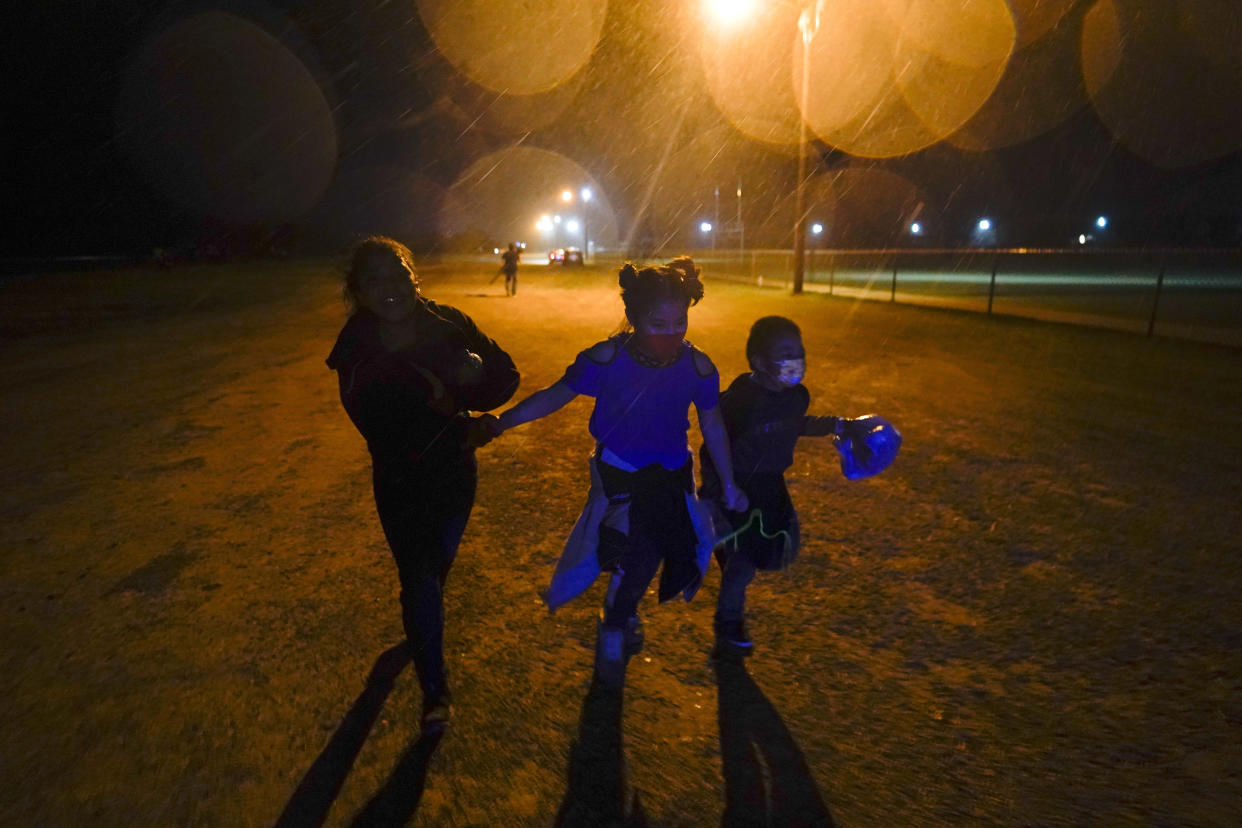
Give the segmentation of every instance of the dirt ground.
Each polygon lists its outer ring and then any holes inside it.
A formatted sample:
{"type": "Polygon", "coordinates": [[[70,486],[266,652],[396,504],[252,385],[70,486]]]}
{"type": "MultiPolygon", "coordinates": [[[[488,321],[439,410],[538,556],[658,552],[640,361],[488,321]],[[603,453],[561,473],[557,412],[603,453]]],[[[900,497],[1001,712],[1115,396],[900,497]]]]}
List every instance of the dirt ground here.
{"type": "MultiPolygon", "coordinates": [[[[716,571],[693,603],[645,604],[648,648],[632,662],[623,699],[591,686],[591,644],[602,585],[552,616],[539,597],[585,493],[588,400],[509,434],[482,450],[479,500],[448,584],[448,642],[457,700],[452,728],[441,741],[417,738],[418,689],[402,652],[395,572],[373,511],[365,446],[342,412],[325,358],[344,316],[335,275],[327,263],[280,263],[47,276],[0,285],[3,498],[0,825],[213,826],[401,823],[431,826],[657,825],[901,826],[1084,825],[1234,826],[1242,822],[1242,513],[1237,506],[1242,467],[1242,358],[1237,350],[1012,319],[713,283],[691,315],[690,338],[714,358],[726,383],[744,369],[744,333],[758,315],[785,313],[803,327],[813,413],[886,415],[905,435],[900,459],[872,481],[846,482],[827,442],[803,441],[789,477],[805,535],[801,557],[788,572],[762,574],[749,591],[754,658],[714,665],[708,656],[716,571]]],[[[465,310],[517,360],[524,394],[555,380],[577,351],[613,330],[622,312],[610,274],[523,271],[518,297],[508,300],[489,270],[426,267],[425,293],[465,310]]]]}

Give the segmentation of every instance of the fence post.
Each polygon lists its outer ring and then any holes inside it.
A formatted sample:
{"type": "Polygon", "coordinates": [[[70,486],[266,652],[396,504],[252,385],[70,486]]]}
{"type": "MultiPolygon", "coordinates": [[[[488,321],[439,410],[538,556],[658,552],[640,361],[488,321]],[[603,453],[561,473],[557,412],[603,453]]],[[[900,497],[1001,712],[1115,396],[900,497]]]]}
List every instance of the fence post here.
{"type": "Polygon", "coordinates": [[[897,281],[898,269],[895,265],[893,269],[890,298],[890,302],[895,302],[895,296],[897,281]]]}
{"type": "Polygon", "coordinates": [[[836,258],[834,254],[830,260],[829,287],[828,294],[832,295],[834,291],[835,273],[835,266],[836,258]]]}
{"type": "Polygon", "coordinates": [[[1147,330],[1147,337],[1152,338],[1156,321],[1158,305],[1160,300],[1165,273],[1165,269],[1161,268],[1158,274],[1156,285],[1155,296],[1147,330]]]}
{"type": "Polygon", "coordinates": [[[991,272],[987,309],[988,314],[992,313],[994,298],[997,275],[997,262],[994,260],[991,272]]]}

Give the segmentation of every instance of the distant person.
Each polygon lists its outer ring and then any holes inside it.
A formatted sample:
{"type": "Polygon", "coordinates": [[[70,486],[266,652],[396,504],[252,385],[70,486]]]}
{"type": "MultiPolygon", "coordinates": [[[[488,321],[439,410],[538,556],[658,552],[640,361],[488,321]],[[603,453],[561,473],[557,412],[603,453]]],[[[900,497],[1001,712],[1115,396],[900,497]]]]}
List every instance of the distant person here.
{"type": "Polygon", "coordinates": [[[450,715],[451,696],[443,649],[443,587],[473,505],[478,478],[474,450],[467,445],[468,411],[485,411],[506,402],[515,392],[520,378],[510,357],[462,312],[422,297],[410,249],[392,239],[376,236],[357,244],[345,278],[344,293],[351,312],[326,363],[337,372],[342,404],[366,442],[371,455],[374,496],[380,521],[397,566],[404,629],[422,691],[422,725],[425,729],[443,727],[450,715]]]}
{"type": "MultiPolygon", "coordinates": [[[[738,376],[721,396],[720,407],[731,447],[731,474],[750,504],[747,512],[731,512],[725,508],[728,476],[720,474],[709,442],[700,449],[703,482],[698,495],[707,503],[714,505],[718,533],[723,539],[714,549],[723,574],[714,621],[717,655],[749,655],[753,646],[745,621],[745,592],[758,570],[785,569],[796,557],[800,542],[798,518],[783,475],[793,462],[793,452],[799,437],[831,436],[846,455],[873,428],[887,423],[875,417],[851,418],[807,415],[811,394],[801,382],[805,375],[805,352],[798,325],[783,316],[767,316],[754,322],[745,345],[751,372],[738,376]]],[[[857,468],[858,458],[849,453],[849,464],[842,462],[848,477],[865,476],[884,468],[892,457],[866,457],[867,471],[857,468]]]]}
{"type": "Polygon", "coordinates": [[[502,254],[502,264],[501,269],[505,276],[505,283],[506,295],[511,296],[516,295],[518,265],[520,260],[520,250],[515,242],[510,242],[507,248],[502,254]]]}
{"type": "Polygon", "coordinates": [[[553,609],[586,590],[602,570],[612,572],[596,646],[596,673],[605,686],[616,689],[623,684],[626,659],[641,647],[637,606],[662,563],[659,602],[683,593],[688,600],[698,588],[710,554],[710,522],[699,517],[693,490],[692,457],[687,438],[689,406],[694,403],[708,450],[719,472],[722,496],[728,508],[745,509],[746,498],[733,484],[727,435],[718,409],[719,375],[710,358],[685,340],[689,307],[703,297],[703,287],[692,259],[681,257],[664,266],[637,268],[628,262],[618,273],[626,317],[620,332],[582,351],[558,382],[532,394],[496,418],[486,415],[475,428],[488,428],[485,439],[557,411],[581,393],[596,398],[588,429],[598,443],[590,464],[592,484],[588,502],[566,546],[546,599],[553,609]]]}

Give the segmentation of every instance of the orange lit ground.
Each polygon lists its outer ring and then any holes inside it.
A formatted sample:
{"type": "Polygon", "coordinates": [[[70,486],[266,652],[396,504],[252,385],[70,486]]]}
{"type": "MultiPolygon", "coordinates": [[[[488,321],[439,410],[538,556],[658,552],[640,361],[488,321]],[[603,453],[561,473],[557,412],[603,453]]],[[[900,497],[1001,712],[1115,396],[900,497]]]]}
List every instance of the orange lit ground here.
{"type": "MultiPolygon", "coordinates": [[[[691,338],[716,359],[726,382],[742,369],[745,327],[760,314],[787,313],[804,327],[815,412],[887,415],[906,435],[898,465],[873,482],[846,483],[827,443],[805,443],[790,474],[806,537],[802,557],[788,573],[762,576],[750,590],[755,658],[718,676],[707,657],[716,572],[693,604],[647,608],[648,649],[631,665],[622,721],[625,786],[617,780],[615,706],[588,691],[597,590],[550,618],[538,598],[584,494],[587,402],[508,435],[482,451],[480,498],[448,585],[449,644],[459,703],[451,732],[432,755],[418,803],[417,690],[407,666],[391,689],[364,686],[378,658],[400,639],[395,574],[371,508],[366,451],[341,411],[324,360],[343,315],[328,266],[287,263],[44,277],[3,286],[3,542],[0,548],[0,733],[0,823],[8,825],[272,825],[283,811],[347,825],[377,797],[423,826],[594,824],[623,806],[655,826],[720,825],[728,791],[739,821],[776,808],[773,825],[814,824],[829,811],[840,826],[1045,825],[1235,825],[1242,817],[1242,564],[1239,560],[1242,370],[1236,351],[1078,328],[715,284],[691,315],[691,338]]],[[[621,311],[609,276],[526,270],[515,300],[483,270],[426,270],[426,293],[463,309],[514,354],[525,393],[555,379],[576,351],[613,328],[621,311]]]]}

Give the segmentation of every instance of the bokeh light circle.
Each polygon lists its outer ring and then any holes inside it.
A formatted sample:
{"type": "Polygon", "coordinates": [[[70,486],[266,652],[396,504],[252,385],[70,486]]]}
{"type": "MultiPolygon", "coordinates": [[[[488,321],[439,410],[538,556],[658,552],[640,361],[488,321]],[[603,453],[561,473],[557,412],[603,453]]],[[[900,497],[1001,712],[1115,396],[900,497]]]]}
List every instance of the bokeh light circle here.
{"type": "Polygon", "coordinates": [[[744,134],[724,125],[699,132],[673,147],[631,200],[634,211],[650,225],[676,241],[687,228],[697,228],[700,220],[708,217],[716,227],[716,238],[737,230],[737,213],[743,209],[746,232],[753,243],[763,238],[778,244],[792,230],[794,211],[792,200],[795,184],[792,166],[788,162],[788,155],[748,139],[744,134]]]}
{"type": "Polygon", "coordinates": [[[1079,37],[1076,29],[1067,26],[1054,29],[1013,55],[997,88],[975,115],[948,140],[956,146],[977,151],[1001,148],[1023,142],[1042,134],[1063,123],[1088,104],[1078,63],[1079,37]]]}
{"type": "Polygon", "coordinates": [[[1067,14],[1078,4],[1080,0],[1008,0],[1017,28],[1017,47],[1022,48],[1028,46],[1049,34],[1058,27],[1067,14]]]}
{"type": "Polygon", "coordinates": [[[1082,33],[1082,69],[1086,89],[1100,119],[1126,148],[1159,166],[1171,169],[1188,166],[1229,154],[1242,147],[1242,20],[1233,0],[1167,0],[1159,4],[1126,0],[1098,0],[1085,16],[1082,33]]]}
{"type": "Polygon", "coordinates": [[[741,132],[754,139],[776,145],[793,145],[799,141],[799,111],[789,77],[789,51],[797,36],[797,11],[791,5],[771,4],[747,9],[750,19],[739,19],[732,15],[715,17],[716,9],[707,9],[708,18],[704,22],[704,37],[699,39],[700,55],[708,90],[717,108],[741,132]]]}
{"type": "MultiPolygon", "coordinates": [[[[1004,72],[1016,40],[1015,22],[1004,0],[844,0],[824,6],[820,26],[806,57],[809,73],[805,119],[820,139],[854,155],[877,158],[909,154],[943,139],[966,123],[991,95],[1004,72]]],[[[795,89],[802,81],[802,49],[800,40],[792,61],[795,89]]]]}
{"type": "Polygon", "coordinates": [[[123,78],[116,111],[117,140],[128,158],[148,181],[169,198],[203,214],[238,222],[281,221],[295,218],[313,207],[332,178],[338,149],[335,122],[321,88],[299,58],[261,27],[234,15],[216,10],[189,16],[166,29],[139,50],[123,78]]]}
{"type": "Polygon", "coordinates": [[[480,129],[493,136],[512,138],[545,128],[555,123],[575,101],[587,77],[587,73],[577,73],[565,82],[541,93],[526,95],[500,93],[471,81],[445,62],[439,67],[425,69],[423,73],[432,88],[438,89],[441,93],[439,104],[454,109],[463,120],[463,126],[480,129]]]}
{"type": "Polygon", "coordinates": [[[461,73],[475,83],[498,92],[527,95],[544,92],[565,82],[587,63],[599,40],[608,4],[599,0],[544,0],[536,4],[521,0],[417,0],[418,12],[441,54],[461,73]]]}
{"type": "Polygon", "coordinates": [[[543,214],[562,214],[564,219],[585,217],[588,237],[593,246],[616,246],[617,224],[606,190],[575,162],[554,151],[525,146],[507,148],[487,155],[471,164],[447,190],[438,223],[442,235],[450,236],[477,231],[497,241],[524,240],[535,250],[546,241],[549,246],[581,246],[581,232],[572,235],[562,228],[545,240],[534,226],[543,214]],[[583,187],[591,189],[592,199],[584,207],[578,200],[567,205],[561,197],[566,188],[577,194],[583,187]]]}

